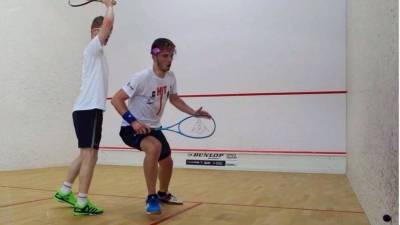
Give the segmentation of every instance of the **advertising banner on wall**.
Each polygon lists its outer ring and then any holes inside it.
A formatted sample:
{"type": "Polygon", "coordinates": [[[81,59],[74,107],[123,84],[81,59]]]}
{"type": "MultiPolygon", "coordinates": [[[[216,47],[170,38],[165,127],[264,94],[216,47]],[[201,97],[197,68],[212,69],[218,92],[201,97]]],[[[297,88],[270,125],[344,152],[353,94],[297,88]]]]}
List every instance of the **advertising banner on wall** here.
{"type": "Polygon", "coordinates": [[[217,153],[188,153],[186,159],[186,165],[210,166],[237,166],[238,164],[238,156],[237,154],[217,153]]]}

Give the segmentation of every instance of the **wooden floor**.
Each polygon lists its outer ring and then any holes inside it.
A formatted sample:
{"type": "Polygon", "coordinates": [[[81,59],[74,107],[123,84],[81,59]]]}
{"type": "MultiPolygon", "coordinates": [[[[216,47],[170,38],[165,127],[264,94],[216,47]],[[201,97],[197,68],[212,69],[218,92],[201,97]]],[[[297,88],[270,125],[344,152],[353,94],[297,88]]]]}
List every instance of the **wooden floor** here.
{"type": "MultiPolygon", "coordinates": [[[[171,187],[171,191],[185,201],[184,205],[179,206],[167,205],[162,206],[163,213],[158,216],[150,217],[144,214],[144,200],[146,193],[141,167],[111,166],[97,166],[90,193],[91,199],[99,206],[105,208],[105,213],[99,216],[79,217],[72,216],[72,208],[57,202],[52,199],[53,192],[60,186],[67,172],[67,168],[53,168],[29,170],[0,172],[0,225],[77,225],[81,224],[106,225],[154,224],[201,225],[250,225],[254,224],[289,225],[369,225],[368,221],[353,192],[345,175],[302,174],[286,173],[251,172],[175,169],[171,187]]],[[[73,190],[77,190],[76,183],[73,190]]]]}

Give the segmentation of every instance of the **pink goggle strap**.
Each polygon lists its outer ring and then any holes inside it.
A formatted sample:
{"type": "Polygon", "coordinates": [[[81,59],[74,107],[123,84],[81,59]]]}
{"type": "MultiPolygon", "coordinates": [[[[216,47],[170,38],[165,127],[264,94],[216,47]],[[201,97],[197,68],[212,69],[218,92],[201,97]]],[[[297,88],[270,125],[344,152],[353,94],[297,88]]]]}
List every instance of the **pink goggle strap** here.
{"type": "Polygon", "coordinates": [[[151,50],[151,53],[152,55],[156,55],[162,51],[158,48],[154,48],[151,50]]]}

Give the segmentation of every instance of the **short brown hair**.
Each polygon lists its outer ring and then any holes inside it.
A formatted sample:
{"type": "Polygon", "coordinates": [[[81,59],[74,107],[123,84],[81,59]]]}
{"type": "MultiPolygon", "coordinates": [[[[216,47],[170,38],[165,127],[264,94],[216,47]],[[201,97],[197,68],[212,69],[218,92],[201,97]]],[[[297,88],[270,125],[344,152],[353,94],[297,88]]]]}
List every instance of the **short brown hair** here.
{"type": "Polygon", "coordinates": [[[100,28],[103,22],[104,18],[103,16],[98,16],[94,18],[92,22],[91,29],[98,28],[100,28]]]}
{"type": "Polygon", "coordinates": [[[174,55],[176,53],[175,46],[175,44],[170,40],[166,38],[157,38],[153,43],[151,47],[151,53],[152,55],[156,55],[162,50],[166,49],[170,49],[174,51],[174,55]]]}

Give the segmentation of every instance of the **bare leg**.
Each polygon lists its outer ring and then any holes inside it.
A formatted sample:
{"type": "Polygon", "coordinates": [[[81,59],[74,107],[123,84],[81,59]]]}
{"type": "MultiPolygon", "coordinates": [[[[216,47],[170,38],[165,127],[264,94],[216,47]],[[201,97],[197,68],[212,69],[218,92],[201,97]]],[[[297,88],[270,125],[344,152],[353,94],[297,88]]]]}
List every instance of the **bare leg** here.
{"type": "Polygon", "coordinates": [[[143,164],[144,173],[146,181],[149,196],[151,194],[155,194],[156,192],[156,187],[158,168],[158,159],[160,155],[161,149],[161,143],[155,138],[151,136],[146,136],[141,142],[141,148],[144,153],[145,151],[145,156],[143,164]]]}
{"type": "Polygon", "coordinates": [[[98,156],[98,150],[93,149],[89,148],[82,148],[80,157],[82,158],[80,172],[80,179],[79,192],[82,193],[88,193],[91,181],[93,176],[94,168],[97,162],[98,156]]]}
{"type": "Polygon", "coordinates": [[[80,155],[70,164],[69,170],[67,174],[67,177],[65,181],[69,182],[69,183],[73,184],[75,180],[79,173],[82,161],[82,159],[80,155]]]}
{"type": "Polygon", "coordinates": [[[172,175],[173,165],[173,161],[171,155],[166,158],[160,161],[159,162],[160,167],[159,168],[159,175],[160,189],[158,189],[162,192],[168,192],[168,189],[170,181],[172,175]]]}

